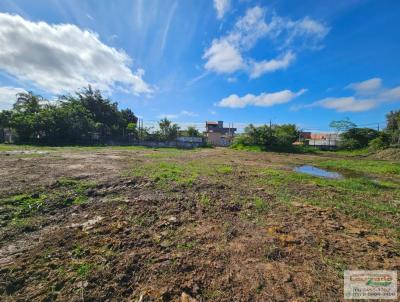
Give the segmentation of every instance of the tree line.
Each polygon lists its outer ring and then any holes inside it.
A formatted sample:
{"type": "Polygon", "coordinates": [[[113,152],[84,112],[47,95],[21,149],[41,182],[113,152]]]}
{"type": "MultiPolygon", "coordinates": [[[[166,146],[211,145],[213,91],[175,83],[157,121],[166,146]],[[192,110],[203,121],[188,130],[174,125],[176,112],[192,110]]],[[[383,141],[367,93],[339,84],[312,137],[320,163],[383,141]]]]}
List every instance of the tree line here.
{"type": "Polygon", "coordinates": [[[335,129],[340,135],[339,148],[343,149],[352,150],[364,148],[368,147],[372,149],[384,149],[390,147],[400,147],[400,110],[395,111],[390,111],[386,116],[386,126],[383,130],[378,130],[366,127],[359,127],[348,119],[337,121],[333,121],[330,123],[330,127],[335,129]]]}
{"type": "Polygon", "coordinates": [[[54,145],[67,144],[87,144],[93,142],[107,141],[109,139],[120,141],[144,139],[142,140],[172,140],[181,135],[200,136],[200,134],[193,126],[184,131],[180,130],[179,126],[165,118],[158,122],[159,130],[146,127],[138,127],[138,117],[129,109],[119,109],[118,104],[103,96],[99,90],[95,90],[89,87],[78,90],[72,95],[59,96],[56,101],[49,101],[31,92],[17,94],[15,102],[11,110],[0,111],[0,130],[9,129],[15,134],[16,142],[21,143],[48,144],[54,145]]]}
{"type": "MultiPolygon", "coordinates": [[[[368,147],[372,149],[382,149],[390,147],[400,147],[400,110],[389,112],[386,116],[387,124],[385,129],[377,130],[370,128],[359,127],[348,119],[330,122],[330,127],[335,129],[340,139],[337,146],[339,149],[354,150],[368,147]]],[[[308,151],[307,147],[301,146],[296,146],[292,143],[302,140],[302,131],[293,124],[270,125],[255,126],[251,124],[244,129],[244,134],[239,135],[235,138],[232,146],[235,148],[253,147],[254,146],[264,150],[289,151],[308,151]]]]}

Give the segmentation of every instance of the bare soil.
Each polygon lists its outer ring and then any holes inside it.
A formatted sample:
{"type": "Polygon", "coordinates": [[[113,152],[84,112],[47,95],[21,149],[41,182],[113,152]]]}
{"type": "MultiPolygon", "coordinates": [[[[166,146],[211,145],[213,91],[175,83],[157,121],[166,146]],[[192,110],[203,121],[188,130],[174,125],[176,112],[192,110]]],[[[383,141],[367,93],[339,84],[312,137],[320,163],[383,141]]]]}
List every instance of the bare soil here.
{"type": "MultiPolygon", "coordinates": [[[[320,207],[304,202],[282,202],[275,188],[257,183],[261,169],[266,168],[288,171],[295,165],[319,159],[319,155],[294,155],[270,153],[241,152],[224,149],[208,149],[192,151],[169,151],[146,149],[121,150],[106,148],[90,150],[63,150],[37,154],[0,154],[0,198],[6,199],[23,193],[36,199],[44,196],[45,205],[17,220],[4,205],[0,206],[0,301],[339,301],[343,300],[343,269],[400,269],[400,248],[391,228],[373,228],[368,222],[352,218],[334,207],[320,207]],[[233,168],[219,173],[198,173],[192,182],[176,180],[161,182],[145,172],[151,164],[163,161],[187,165],[194,163],[202,168],[223,164],[233,168]],[[87,198],[83,203],[60,203],[72,195],[62,179],[91,185],[75,191],[87,198]],[[260,207],[252,201],[254,196],[264,202],[260,207]]],[[[315,187],[294,185],[287,189],[305,200],[315,187]]],[[[334,188],[325,194],[335,194],[334,188]]]]}

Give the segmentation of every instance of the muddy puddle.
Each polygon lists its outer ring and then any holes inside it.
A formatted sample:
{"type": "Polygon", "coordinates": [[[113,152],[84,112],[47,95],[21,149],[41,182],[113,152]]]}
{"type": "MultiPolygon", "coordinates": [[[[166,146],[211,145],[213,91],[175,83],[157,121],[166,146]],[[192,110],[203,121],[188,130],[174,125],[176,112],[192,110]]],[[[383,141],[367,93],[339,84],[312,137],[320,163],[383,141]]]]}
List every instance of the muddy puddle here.
{"type": "Polygon", "coordinates": [[[343,178],[343,175],[337,172],[333,172],[318,168],[313,166],[308,165],[305,165],[301,166],[294,168],[294,171],[297,172],[311,175],[319,177],[334,179],[339,179],[343,178]]]}

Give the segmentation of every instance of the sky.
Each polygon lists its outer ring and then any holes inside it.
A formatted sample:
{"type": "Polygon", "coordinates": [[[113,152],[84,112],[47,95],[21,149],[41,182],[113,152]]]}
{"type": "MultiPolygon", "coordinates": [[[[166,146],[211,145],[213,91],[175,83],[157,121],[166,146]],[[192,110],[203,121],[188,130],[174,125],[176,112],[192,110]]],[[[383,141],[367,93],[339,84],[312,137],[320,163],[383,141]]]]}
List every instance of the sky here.
{"type": "Polygon", "coordinates": [[[330,121],[348,118],[360,126],[384,127],[386,112],[400,109],[400,0],[302,0],[300,6],[297,0],[100,0],[0,0],[0,110],[11,108],[17,92],[30,91],[53,100],[59,95],[67,94],[90,84],[118,103],[121,108],[130,108],[148,125],[166,116],[183,127],[194,125],[201,129],[205,120],[222,120],[241,129],[248,123],[295,123],[303,130],[328,131],[330,121]]]}

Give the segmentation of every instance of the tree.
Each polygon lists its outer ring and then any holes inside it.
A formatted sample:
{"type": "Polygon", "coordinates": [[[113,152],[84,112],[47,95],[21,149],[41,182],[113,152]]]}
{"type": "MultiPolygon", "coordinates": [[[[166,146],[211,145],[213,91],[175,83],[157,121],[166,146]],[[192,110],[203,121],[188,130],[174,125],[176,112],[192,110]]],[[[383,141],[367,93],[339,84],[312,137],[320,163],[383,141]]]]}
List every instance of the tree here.
{"type": "Polygon", "coordinates": [[[329,124],[329,127],[336,129],[336,131],[337,133],[347,131],[350,129],[357,127],[356,124],[350,121],[349,118],[347,118],[343,120],[333,121],[329,124]]]}
{"type": "Polygon", "coordinates": [[[42,103],[43,99],[41,96],[33,94],[32,92],[27,92],[29,93],[17,93],[17,100],[13,106],[13,109],[18,112],[22,112],[27,114],[31,114],[39,112],[41,108],[41,101],[42,103]]]}
{"type": "Polygon", "coordinates": [[[294,124],[272,125],[273,126],[265,125],[256,127],[250,123],[245,129],[245,133],[241,135],[235,139],[235,144],[240,144],[250,146],[259,146],[268,149],[284,149],[282,150],[290,149],[292,145],[296,140],[299,132],[297,128],[294,124]]]}
{"type": "Polygon", "coordinates": [[[370,142],[371,141],[376,138],[379,137],[379,131],[373,129],[367,128],[352,128],[341,134],[342,141],[341,142],[341,147],[347,149],[355,149],[367,147],[370,142]]]}
{"type": "Polygon", "coordinates": [[[190,137],[197,137],[201,136],[199,131],[194,127],[193,126],[189,126],[187,129],[187,135],[190,137]]]}
{"type": "Polygon", "coordinates": [[[171,121],[166,118],[160,120],[158,124],[160,129],[160,138],[164,140],[173,140],[177,138],[179,130],[179,126],[177,124],[173,124],[171,121]]]}
{"type": "Polygon", "coordinates": [[[395,144],[400,144],[400,110],[396,110],[398,111],[391,111],[386,115],[387,123],[386,131],[390,134],[391,138],[391,142],[395,144]]]}

